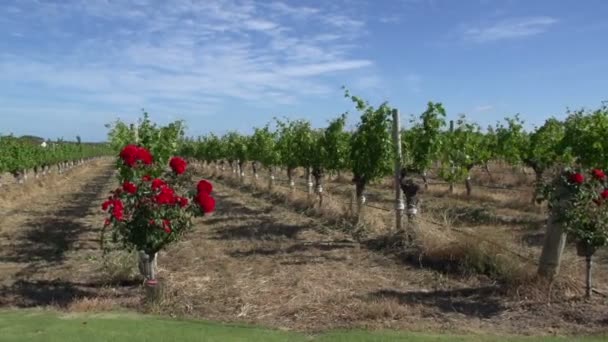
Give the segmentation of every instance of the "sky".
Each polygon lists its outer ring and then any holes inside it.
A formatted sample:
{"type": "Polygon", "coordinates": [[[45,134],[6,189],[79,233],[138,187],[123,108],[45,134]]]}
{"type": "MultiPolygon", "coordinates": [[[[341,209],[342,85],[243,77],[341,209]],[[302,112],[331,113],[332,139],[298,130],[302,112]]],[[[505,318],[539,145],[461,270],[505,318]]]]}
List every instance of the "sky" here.
{"type": "Polygon", "coordinates": [[[375,106],[385,101],[399,109],[405,126],[410,115],[423,113],[429,101],[442,102],[451,119],[462,113],[484,127],[519,112],[529,129],[551,116],[563,118],[567,109],[598,108],[608,97],[608,0],[313,0],[309,1],[281,0],[1,0],[0,5],[0,134],[30,134],[50,138],[74,139],[78,134],[86,141],[104,141],[108,130],[103,125],[118,119],[134,123],[145,109],[158,124],[184,119],[191,137],[212,132],[222,134],[232,129],[246,134],[277,117],[306,118],[317,128],[348,110],[351,128],[359,118],[353,104],[344,97],[343,85],[375,106]]]}

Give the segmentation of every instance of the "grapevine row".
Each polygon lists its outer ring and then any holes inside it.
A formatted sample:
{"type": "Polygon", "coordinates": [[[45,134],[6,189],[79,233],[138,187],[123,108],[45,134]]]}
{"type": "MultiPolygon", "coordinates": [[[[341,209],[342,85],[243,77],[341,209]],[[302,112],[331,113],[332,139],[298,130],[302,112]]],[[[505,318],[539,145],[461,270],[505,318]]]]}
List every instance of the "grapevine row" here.
{"type": "Polygon", "coordinates": [[[0,136],[0,173],[4,173],[9,172],[16,176],[21,175],[27,171],[33,169],[37,172],[40,170],[45,170],[53,165],[65,164],[86,159],[110,154],[112,152],[107,144],[94,144],[78,142],[65,142],[61,141],[53,142],[40,142],[29,139],[19,138],[11,136],[0,136]]]}
{"type": "MultiPolygon", "coordinates": [[[[602,138],[608,128],[608,109],[605,105],[596,110],[569,111],[565,120],[550,118],[541,126],[529,131],[524,130],[524,121],[517,115],[508,117],[483,131],[479,124],[472,122],[464,115],[448,121],[446,111],[441,103],[429,102],[425,111],[409,120],[401,131],[403,158],[401,162],[404,169],[411,173],[419,174],[427,187],[427,171],[435,168],[439,177],[450,184],[450,191],[456,182],[465,182],[468,194],[472,193],[471,170],[475,167],[482,167],[492,177],[492,171],[489,166],[491,161],[503,161],[515,166],[529,167],[535,172],[538,189],[543,182],[543,174],[560,166],[568,165],[608,168],[608,140],[602,138]]],[[[345,96],[352,100],[362,116],[354,131],[346,131],[346,113],[331,121],[326,128],[314,129],[308,120],[277,119],[261,128],[255,128],[253,134],[247,135],[231,132],[221,136],[210,134],[195,139],[186,139],[182,145],[182,154],[210,163],[222,164],[226,162],[235,169],[242,170],[246,163],[250,163],[255,174],[260,167],[268,168],[272,178],[278,167],[285,169],[289,180],[293,185],[293,173],[296,168],[303,168],[310,182],[321,188],[325,173],[352,172],[357,194],[360,198],[369,183],[391,174],[394,150],[391,140],[391,113],[393,109],[385,102],[375,108],[359,97],[350,95],[347,90],[345,96]]]]}

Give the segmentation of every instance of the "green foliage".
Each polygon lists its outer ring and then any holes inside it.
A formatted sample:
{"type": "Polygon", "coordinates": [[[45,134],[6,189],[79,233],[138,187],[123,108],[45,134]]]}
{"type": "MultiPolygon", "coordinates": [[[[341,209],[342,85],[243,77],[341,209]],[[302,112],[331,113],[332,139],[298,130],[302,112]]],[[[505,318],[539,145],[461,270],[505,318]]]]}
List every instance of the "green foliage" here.
{"type": "Polygon", "coordinates": [[[409,169],[413,169],[414,161],[414,155],[413,151],[417,141],[417,137],[419,136],[419,131],[418,133],[415,127],[408,129],[402,129],[400,133],[401,135],[402,159],[402,164],[409,169]]]}
{"type": "MultiPolygon", "coordinates": [[[[143,251],[150,256],[166,246],[180,239],[188,231],[192,228],[192,217],[197,216],[201,213],[193,205],[183,209],[176,205],[168,205],[160,206],[152,203],[157,191],[151,189],[149,183],[141,182],[141,175],[148,172],[144,169],[136,171],[132,178],[126,180],[136,184],[138,188],[137,194],[132,195],[122,192],[119,197],[124,204],[127,217],[125,221],[112,220],[112,238],[114,242],[119,242],[127,251],[143,251]],[[163,229],[163,220],[170,222],[171,232],[167,233],[163,229]]],[[[171,187],[180,188],[176,179],[171,179],[171,187]]]]}
{"type": "Polygon", "coordinates": [[[179,155],[185,157],[194,157],[196,153],[197,144],[195,140],[191,138],[184,138],[179,145],[180,145],[178,152],[179,155]]]}
{"type": "Polygon", "coordinates": [[[375,108],[357,96],[352,96],[346,89],[345,97],[349,98],[355,103],[357,110],[362,113],[360,120],[361,120],[351,138],[350,143],[350,159],[352,171],[357,183],[363,185],[367,184],[379,178],[390,174],[392,170],[392,161],[394,151],[391,140],[391,119],[390,121],[391,109],[387,103],[383,103],[377,108],[375,108]]]}
{"type": "Polygon", "coordinates": [[[560,152],[565,153],[569,153],[575,157],[575,161],[583,167],[589,168],[593,167],[608,168],[608,139],[606,139],[606,132],[608,132],[608,106],[604,105],[597,110],[591,111],[580,110],[572,112],[569,112],[564,124],[564,137],[560,148],[560,152]]]}
{"type": "Polygon", "coordinates": [[[222,137],[222,141],[224,145],[226,157],[229,161],[234,161],[238,160],[240,163],[244,163],[249,160],[249,153],[248,149],[249,143],[249,137],[242,135],[235,131],[231,131],[222,137]]]}
{"type": "Polygon", "coordinates": [[[145,112],[137,126],[133,125],[128,126],[119,120],[110,128],[111,145],[117,147],[124,144],[118,151],[123,151],[116,163],[119,185],[127,184],[134,187],[135,191],[130,192],[123,187],[112,191],[112,195],[104,204],[110,215],[107,224],[111,224],[112,237],[115,242],[120,242],[124,249],[142,251],[149,255],[156,253],[167,245],[181,238],[192,226],[192,217],[202,215],[200,208],[194,204],[196,197],[195,192],[189,188],[188,179],[169,169],[169,161],[177,151],[187,153],[197,153],[193,140],[183,139],[183,125],[180,120],[161,127],[151,121],[145,112]],[[152,164],[142,163],[128,164],[126,155],[137,153],[141,155],[143,149],[152,153],[152,164]],[[153,186],[154,182],[162,181],[161,185],[153,186]],[[187,203],[182,204],[182,200],[187,199],[187,203]],[[152,181],[146,178],[159,178],[152,181]]]}
{"type": "Polygon", "coordinates": [[[554,118],[548,118],[543,125],[530,134],[528,143],[523,150],[523,162],[537,172],[541,172],[553,166],[557,163],[568,159],[563,152],[559,150],[560,145],[564,137],[565,131],[563,123],[554,118]]]}
{"type": "Polygon", "coordinates": [[[348,169],[350,165],[350,161],[349,157],[350,151],[350,144],[351,134],[345,130],[346,120],[346,113],[329,122],[328,126],[324,131],[318,142],[321,153],[318,154],[322,156],[323,163],[320,163],[325,170],[334,172],[348,169]]]}
{"type": "Polygon", "coordinates": [[[316,151],[315,137],[309,121],[303,120],[289,120],[283,121],[275,119],[278,128],[279,136],[277,145],[281,163],[289,169],[300,167],[308,167],[312,166],[316,151]]]}
{"type": "Polygon", "coordinates": [[[38,140],[28,138],[24,139],[11,136],[0,136],[0,172],[5,172],[18,173],[25,169],[29,169],[56,164],[61,162],[65,162],[111,154],[112,152],[107,144],[79,143],[58,141],[54,142],[46,141],[46,147],[42,146],[38,140]]]}
{"type": "Polygon", "coordinates": [[[432,166],[433,161],[438,158],[442,147],[442,136],[441,131],[445,124],[446,113],[441,103],[437,103],[429,102],[425,111],[420,116],[418,122],[412,121],[414,125],[410,131],[409,135],[405,136],[408,159],[411,161],[412,167],[420,172],[424,172],[432,166]]]}
{"type": "MultiPolygon", "coordinates": [[[[131,144],[142,146],[149,150],[154,157],[154,167],[149,168],[149,175],[156,177],[162,174],[165,170],[171,157],[175,155],[180,149],[180,145],[184,138],[184,125],[182,121],[176,121],[164,126],[159,126],[150,120],[148,113],[144,112],[143,117],[139,119],[137,125],[131,124],[129,125],[119,120],[105,126],[109,129],[108,136],[110,144],[115,151],[116,156],[124,146],[131,144]]],[[[117,168],[120,173],[118,177],[120,182],[133,177],[134,169],[122,167],[122,160],[117,160],[117,168]]]]}
{"type": "Polygon", "coordinates": [[[496,157],[501,159],[513,165],[521,164],[525,147],[528,143],[528,137],[523,127],[524,121],[520,119],[519,114],[516,114],[513,118],[507,117],[505,119],[506,124],[498,122],[495,129],[495,149],[496,157]]]}
{"type": "Polygon", "coordinates": [[[117,152],[121,150],[124,146],[128,144],[137,142],[137,133],[134,125],[128,125],[119,119],[114,122],[104,126],[109,129],[107,136],[109,142],[112,149],[117,152]]]}
{"type": "Polygon", "coordinates": [[[254,133],[249,140],[249,150],[251,155],[251,159],[260,162],[265,166],[271,168],[278,165],[280,162],[280,155],[277,147],[278,141],[278,134],[271,131],[268,124],[262,128],[255,128],[254,133]]]}
{"type": "Polygon", "coordinates": [[[557,207],[562,202],[557,213],[559,222],[563,224],[567,231],[580,241],[594,247],[600,247],[608,244],[608,198],[606,176],[598,177],[593,173],[600,170],[592,170],[586,173],[581,169],[573,170],[567,169],[553,181],[548,192],[551,207],[557,207]],[[573,181],[573,175],[577,173],[584,176],[584,181],[580,183],[573,181]]]}
{"type": "Polygon", "coordinates": [[[222,139],[216,135],[212,133],[205,136],[199,137],[195,145],[194,157],[200,160],[208,162],[216,162],[226,157],[226,147],[223,143],[222,139]]]}
{"type": "Polygon", "coordinates": [[[456,122],[456,126],[453,131],[445,134],[443,147],[441,151],[441,166],[440,175],[445,181],[452,182],[456,182],[461,181],[467,178],[471,169],[475,166],[485,163],[484,157],[488,154],[484,152],[488,147],[487,142],[479,126],[475,123],[468,122],[465,115],[463,113],[456,122]]]}
{"type": "Polygon", "coordinates": [[[483,142],[484,148],[478,152],[478,157],[481,162],[481,164],[487,167],[489,162],[495,159],[497,154],[497,137],[493,127],[489,126],[486,131],[483,135],[483,142]]]}
{"type": "Polygon", "coordinates": [[[179,143],[183,140],[185,127],[183,121],[176,121],[160,127],[149,119],[148,113],[144,112],[143,117],[138,120],[138,125],[128,125],[120,120],[118,120],[111,124],[105,126],[109,128],[108,139],[112,147],[116,152],[120,151],[123,147],[129,144],[135,144],[146,147],[154,156],[159,165],[166,165],[170,157],[174,155],[179,147],[179,143]]]}

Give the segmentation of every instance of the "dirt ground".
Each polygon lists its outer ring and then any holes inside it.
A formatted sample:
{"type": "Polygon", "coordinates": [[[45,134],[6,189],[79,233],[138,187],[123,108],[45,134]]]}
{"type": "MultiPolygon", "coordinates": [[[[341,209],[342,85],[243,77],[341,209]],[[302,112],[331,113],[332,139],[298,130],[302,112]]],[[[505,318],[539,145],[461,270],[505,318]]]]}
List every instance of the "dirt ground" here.
{"type": "MultiPolygon", "coordinates": [[[[394,328],[427,331],[483,332],[501,334],[570,334],[608,332],[608,299],[598,295],[590,302],[574,299],[557,303],[505,295],[498,285],[486,277],[464,277],[421,268],[416,264],[368,248],[316,218],[297,213],[288,206],[269,202],[258,193],[243,191],[215,182],[216,212],[213,216],[197,219],[194,232],[159,256],[159,274],[164,285],[164,300],[154,307],[142,305],[141,281],[135,274],[134,256],[116,253],[110,261],[102,261],[98,241],[103,219],[100,204],[115,185],[111,160],[101,160],[74,169],[67,175],[39,183],[35,192],[13,197],[7,190],[0,200],[0,307],[56,306],[68,310],[104,310],[126,308],[175,316],[184,316],[231,322],[245,322],[286,329],[316,331],[340,327],[394,328]]],[[[604,264],[596,272],[604,272],[604,264]]]]}

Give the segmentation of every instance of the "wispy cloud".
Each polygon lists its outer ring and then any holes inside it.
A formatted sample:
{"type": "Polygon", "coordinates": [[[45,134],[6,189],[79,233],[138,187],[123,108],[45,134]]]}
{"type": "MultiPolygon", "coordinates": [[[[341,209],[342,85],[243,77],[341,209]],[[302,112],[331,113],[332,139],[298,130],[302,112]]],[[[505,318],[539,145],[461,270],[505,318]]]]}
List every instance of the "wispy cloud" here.
{"type": "Polygon", "coordinates": [[[248,0],[213,0],[196,2],[185,0],[166,2],[140,0],[136,2],[75,0],[62,2],[39,2],[35,0],[22,0],[17,9],[0,10],[5,25],[27,37],[39,37],[41,44],[52,41],[43,57],[35,50],[22,50],[17,53],[0,55],[0,82],[28,86],[34,85],[56,90],[62,89],[73,97],[105,105],[142,106],[151,103],[170,104],[175,111],[190,112],[216,108],[234,98],[259,104],[292,102],[303,96],[327,93],[332,89],[319,76],[370,67],[374,63],[368,59],[351,57],[365,28],[365,22],[329,8],[297,7],[285,2],[256,2],[248,0]],[[305,25],[309,29],[301,30],[298,25],[305,25]]]}
{"type": "Polygon", "coordinates": [[[494,109],[494,106],[490,105],[480,105],[473,108],[473,111],[477,113],[486,112],[490,111],[494,109]]]}
{"type": "Polygon", "coordinates": [[[384,24],[391,24],[400,22],[401,18],[397,15],[387,15],[378,18],[378,21],[384,24]]]}
{"type": "Polygon", "coordinates": [[[546,16],[539,16],[537,17],[514,18],[500,21],[486,26],[472,27],[465,30],[464,35],[464,40],[480,43],[490,42],[508,39],[513,39],[526,37],[540,34],[545,32],[552,26],[559,21],[554,18],[546,16]]]}

